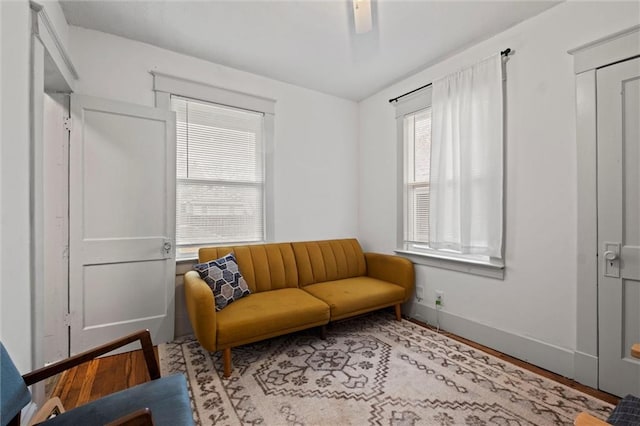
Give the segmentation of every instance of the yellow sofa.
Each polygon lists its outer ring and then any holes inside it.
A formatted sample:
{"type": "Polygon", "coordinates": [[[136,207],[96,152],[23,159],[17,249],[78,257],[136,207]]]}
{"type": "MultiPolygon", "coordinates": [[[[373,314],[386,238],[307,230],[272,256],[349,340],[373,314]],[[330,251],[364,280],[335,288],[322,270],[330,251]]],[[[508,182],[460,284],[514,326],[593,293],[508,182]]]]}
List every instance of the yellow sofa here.
{"type": "Polygon", "coordinates": [[[231,348],[312,327],[320,327],[324,337],[324,326],[330,321],[347,318],[386,307],[395,306],[396,319],[401,320],[400,306],[412,295],[414,287],[414,267],[409,260],[396,256],[363,252],[356,239],[203,248],[199,250],[199,262],[204,263],[233,253],[252,294],[235,301],[216,313],[213,292],[196,271],[189,271],[184,277],[187,309],[195,335],[202,346],[209,351],[223,351],[224,374],[227,378],[231,373],[231,348]]]}

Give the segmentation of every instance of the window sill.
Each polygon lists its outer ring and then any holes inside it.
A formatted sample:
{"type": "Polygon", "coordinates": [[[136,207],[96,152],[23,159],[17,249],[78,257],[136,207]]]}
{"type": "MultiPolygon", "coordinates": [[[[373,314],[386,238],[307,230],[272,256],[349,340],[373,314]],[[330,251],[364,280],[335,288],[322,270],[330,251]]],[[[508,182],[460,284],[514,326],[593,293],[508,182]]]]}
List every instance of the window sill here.
{"type": "Polygon", "coordinates": [[[176,275],[178,276],[186,274],[189,271],[193,270],[193,266],[198,263],[198,262],[197,258],[193,258],[189,259],[181,258],[183,259],[177,259],[176,262],[176,275]]]}
{"type": "Polygon", "coordinates": [[[437,253],[426,253],[399,249],[394,251],[397,254],[407,258],[413,262],[420,265],[445,269],[476,275],[503,280],[505,267],[503,261],[485,261],[469,259],[465,259],[457,256],[449,256],[445,254],[437,253]]]}
{"type": "MultiPolygon", "coordinates": [[[[413,262],[420,265],[445,269],[498,279],[504,279],[504,262],[485,262],[477,260],[463,259],[459,257],[449,256],[445,254],[425,253],[406,250],[394,250],[395,253],[407,258],[413,262]]],[[[186,258],[181,258],[176,260],[177,269],[183,274],[188,270],[191,270],[193,265],[198,261],[197,257],[190,257],[186,258]]]]}

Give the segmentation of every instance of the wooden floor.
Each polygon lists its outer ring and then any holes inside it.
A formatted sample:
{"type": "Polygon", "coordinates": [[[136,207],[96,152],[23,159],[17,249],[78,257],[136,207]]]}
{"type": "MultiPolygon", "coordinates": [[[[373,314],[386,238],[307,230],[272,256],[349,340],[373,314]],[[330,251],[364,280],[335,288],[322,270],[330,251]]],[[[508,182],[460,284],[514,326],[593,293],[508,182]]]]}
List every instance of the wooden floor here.
{"type": "MultiPolygon", "coordinates": [[[[491,355],[552,380],[607,402],[615,405],[619,402],[620,398],[614,395],[586,386],[566,377],[556,374],[521,360],[515,358],[495,350],[461,337],[441,330],[440,333],[448,337],[461,342],[475,348],[483,351],[491,355]]],[[[412,319],[407,320],[430,329],[435,330],[435,328],[419,321],[412,319]]]]}
{"type": "MultiPolygon", "coordinates": [[[[116,391],[124,389],[149,380],[143,356],[141,351],[136,351],[123,354],[100,358],[63,373],[59,378],[50,396],[58,396],[67,410],[116,391]]],[[[496,357],[572,388],[613,404],[618,404],[619,397],[594,389],[512,357],[455,335],[440,331],[446,336],[488,353],[496,357]]],[[[432,327],[415,320],[409,320],[419,325],[432,329],[432,327]]]]}
{"type": "MultiPolygon", "coordinates": [[[[143,355],[142,350],[100,358],[86,363],[62,373],[59,377],[49,397],[58,396],[66,410],[79,406],[117,391],[125,389],[148,381],[149,377],[143,355]]],[[[156,359],[158,357],[156,347],[156,359]]]]}

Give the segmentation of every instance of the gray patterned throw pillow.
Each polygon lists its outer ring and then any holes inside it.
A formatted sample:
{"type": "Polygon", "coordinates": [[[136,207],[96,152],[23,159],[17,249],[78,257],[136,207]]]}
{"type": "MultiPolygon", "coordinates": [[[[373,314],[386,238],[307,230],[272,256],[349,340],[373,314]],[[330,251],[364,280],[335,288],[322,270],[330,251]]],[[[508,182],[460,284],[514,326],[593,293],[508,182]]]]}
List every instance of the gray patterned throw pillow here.
{"type": "Polygon", "coordinates": [[[240,272],[234,255],[231,253],[223,257],[206,263],[194,265],[194,269],[199,273],[201,278],[207,283],[212,290],[215,298],[216,311],[219,311],[234,301],[250,294],[250,291],[246,282],[240,272]]]}

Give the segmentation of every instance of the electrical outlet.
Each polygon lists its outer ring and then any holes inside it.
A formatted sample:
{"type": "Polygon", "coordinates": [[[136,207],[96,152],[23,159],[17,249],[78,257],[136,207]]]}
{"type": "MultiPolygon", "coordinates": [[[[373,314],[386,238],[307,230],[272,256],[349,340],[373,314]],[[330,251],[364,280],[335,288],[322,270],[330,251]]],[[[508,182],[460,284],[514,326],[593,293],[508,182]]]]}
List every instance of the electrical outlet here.
{"type": "Polygon", "coordinates": [[[416,298],[418,301],[422,301],[424,296],[424,288],[422,287],[416,287],[415,294],[416,298]]]}
{"type": "Polygon", "coordinates": [[[439,307],[443,306],[444,302],[444,292],[440,290],[436,290],[436,297],[435,302],[437,307],[439,307]]]}

